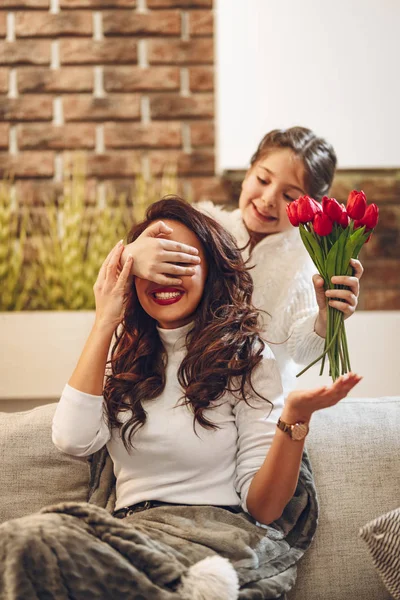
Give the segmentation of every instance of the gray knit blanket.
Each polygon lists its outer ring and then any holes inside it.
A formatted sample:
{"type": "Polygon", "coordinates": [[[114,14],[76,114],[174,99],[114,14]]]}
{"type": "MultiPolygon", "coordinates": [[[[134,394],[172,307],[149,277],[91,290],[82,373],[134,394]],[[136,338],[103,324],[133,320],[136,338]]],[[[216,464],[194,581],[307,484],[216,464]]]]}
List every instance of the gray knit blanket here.
{"type": "Polygon", "coordinates": [[[308,457],[304,455],[296,492],[280,519],[268,527],[259,527],[249,515],[242,512],[235,514],[224,509],[210,506],[162,506],[134,514],[122,520],[114,518],[109,512],[113,499],[113,481],[108,454],[104,451],[96,454],[92,462],[90,503],[65,503],[44,508],[38,513],[3,523],[0,527],[0,599],[6,600],[255,600],[283,598],[295,583],[297,563],[309,546],[316,529],[318,508],[315,489],[308,457]]]}

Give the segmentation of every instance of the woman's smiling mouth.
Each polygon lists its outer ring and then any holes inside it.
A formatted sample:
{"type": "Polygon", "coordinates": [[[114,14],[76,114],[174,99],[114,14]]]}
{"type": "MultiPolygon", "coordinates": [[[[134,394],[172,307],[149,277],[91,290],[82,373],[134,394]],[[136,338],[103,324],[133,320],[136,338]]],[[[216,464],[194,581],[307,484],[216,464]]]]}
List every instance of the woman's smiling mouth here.
{"type": "Polygon", "coordinates": [[[179,301],[183,297],[184,293],[183,291],[176,288],[159,288],[152,291],[150,295],[154,302],[160,305],[168,305],[173,304],[179,301]]]}

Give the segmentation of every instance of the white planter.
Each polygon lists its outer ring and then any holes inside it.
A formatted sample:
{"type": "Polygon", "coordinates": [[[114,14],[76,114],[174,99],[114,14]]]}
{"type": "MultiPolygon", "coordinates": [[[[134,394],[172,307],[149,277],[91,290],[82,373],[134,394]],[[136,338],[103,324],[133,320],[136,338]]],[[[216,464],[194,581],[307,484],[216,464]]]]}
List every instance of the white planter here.
{"type": "Polygon", "coordinates": [[[29,311],[24,312],[0,312],[0,344],[2,355],[0,366],[0,400],[30,399],[47,401],[59,397],[76,364],[94,320],[94,311],[29,311]]]}

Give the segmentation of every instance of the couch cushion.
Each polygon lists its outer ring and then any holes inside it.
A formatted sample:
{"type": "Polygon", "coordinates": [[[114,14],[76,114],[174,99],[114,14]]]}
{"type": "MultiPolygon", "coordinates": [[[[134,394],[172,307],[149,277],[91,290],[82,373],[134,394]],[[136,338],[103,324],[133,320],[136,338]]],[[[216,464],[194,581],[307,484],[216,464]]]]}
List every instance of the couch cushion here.
{"type": "Polygon", "coordinates": [[[316,412],[312,419],[307,444],[314,473],[320,504],[320,522],[312,546],[299,565],[297,585],[289,598],[295,600],[362,600],[381,600],[391,598],[377,574],[364,542],[359,538],[359,528],[373,519],[398,507],[400,484],[400,463],[399,442],[400,420],[400,397],[372,399],[347,398],[334,407],[316,412]]]}
{"type": "Polygon", "coordinates": [[[400,507],[375,519],[365,525],[360,531],[361,538],[365,541],[370,552],[374,563],[377,570],[388,590],[396,600],[400,600],[400,507]]]}
{"type": "Polygon", "coordinates": [[[73,457],[62,453],[55,448],[51,439],[51,425],[56,403],[36,407],[29,411],[13,413],[0,412],[0,522],[29,514],[38,510],[44,506],[64,501],[87,501],[89,473],[87,459],[73,457]]]}

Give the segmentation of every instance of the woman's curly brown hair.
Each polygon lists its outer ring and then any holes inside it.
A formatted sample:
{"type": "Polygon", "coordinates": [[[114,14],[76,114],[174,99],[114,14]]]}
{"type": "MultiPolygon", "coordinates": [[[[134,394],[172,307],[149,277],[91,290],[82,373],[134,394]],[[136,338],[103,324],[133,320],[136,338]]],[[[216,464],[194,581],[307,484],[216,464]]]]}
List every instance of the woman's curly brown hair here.
{"type": "MultiPolygon", "coordinates": [[[[251,374],[262,358],[264,343],[260,336],[258,313],[251,303],[253,282],[233,237],[213,219],[202,213],[176,196],[169,196],[153,204],[148,208],[145,220],[132,228],[128,236],[128,243],[133,242],[154,221],[166,219],[178,221],[195,233],[203,246],[208,266],[208,272],[202,298],[193,318],[193,327],[188,333],[186,339],[187,353],[178,370],[178,379],[183,391],[182,401],[194,412],[194,428],[197,421],[202,427],[216,429],[216,425],[204,416],[205,409],[212,408],[227,390],[247,402],[252,391],[261,397],[254,389],[251,382],[251,374]]],[[[146,413],[143,403],[159,396],[165,387],[166,354],[158,333],[156,321],[145,312],[140,305],[134,284],[127,300],[123,323],[117,330],[110,361],[111,371],[107,376],[104,392],[109,427],[120,429],[124,445],[128,450],[134,434],[146,422],[146,413]],[[120,412],[132,413],[123,424],[119,417],[120,412]]]]}

